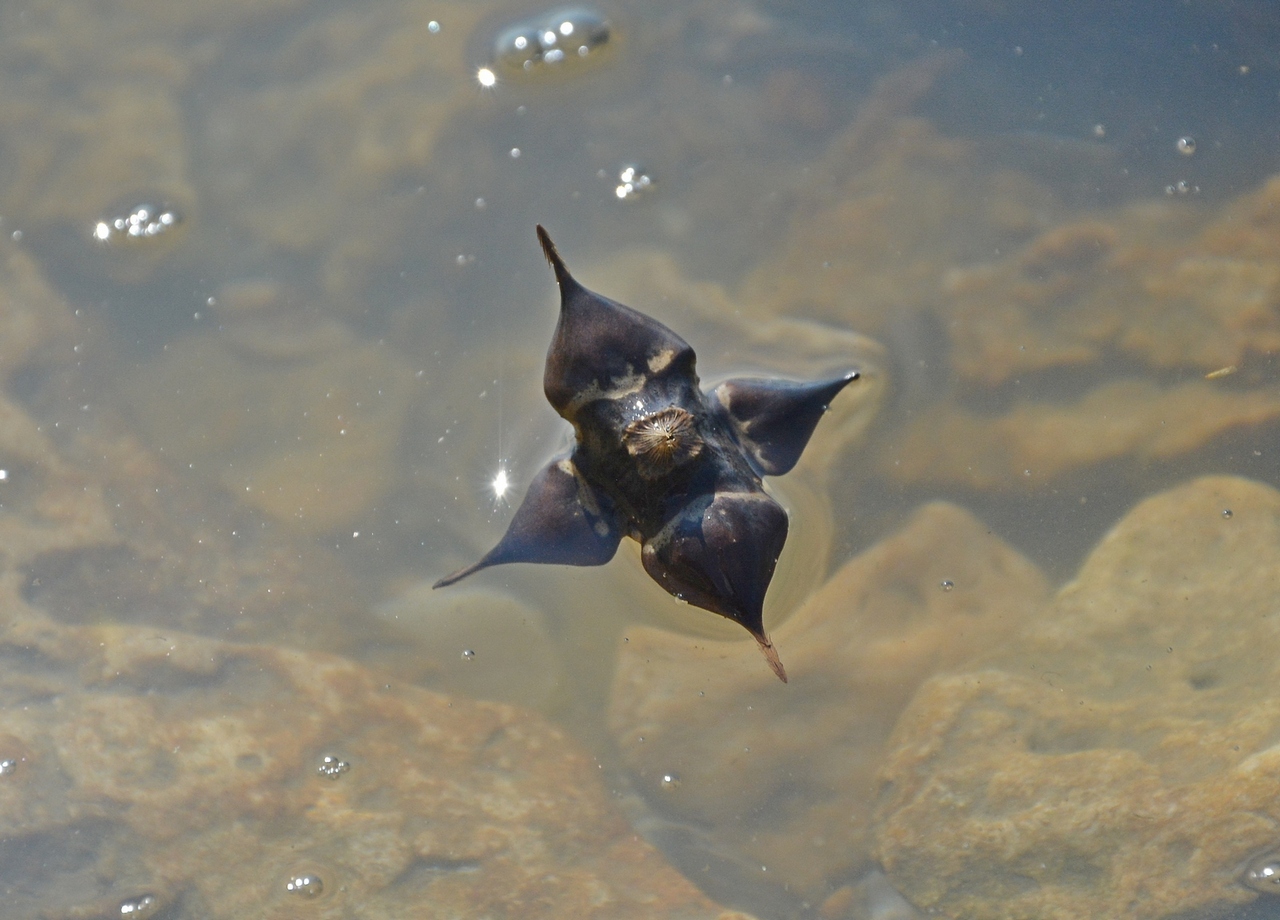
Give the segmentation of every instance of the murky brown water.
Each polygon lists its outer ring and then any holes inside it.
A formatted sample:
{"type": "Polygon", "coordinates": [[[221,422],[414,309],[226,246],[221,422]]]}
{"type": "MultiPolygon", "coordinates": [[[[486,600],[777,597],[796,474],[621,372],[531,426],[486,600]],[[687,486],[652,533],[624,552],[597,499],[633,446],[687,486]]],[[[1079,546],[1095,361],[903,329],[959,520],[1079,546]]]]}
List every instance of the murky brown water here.
{"type": "Polygon", "coordinates": [[[1142,6],[1052,14],[1014,4],[610,3],[578,8],[483,2],[32,3],[0,10],[0,760],[0,891],[18,918],[600,916],[917,917],[1272,916],[1280,716],[1275,686],[1280,324],[1280,57],[1267,4],[1159,16],[1142,6]],[[604,568],[499,567],[442,592],[428,587],[496,542],[532,476],[570,437],[540,392],[558,297],[532,231],[541,222],[584,284],[663,320],[695,346],[704,382],[743,372],[812,377],[858,365],[865,379],[837,399],[798,470],[771,484],[793,516],[765,615],[792,681],[779,686],[742,630],[672,600],[641,571],[632,542],[604,568]]]}

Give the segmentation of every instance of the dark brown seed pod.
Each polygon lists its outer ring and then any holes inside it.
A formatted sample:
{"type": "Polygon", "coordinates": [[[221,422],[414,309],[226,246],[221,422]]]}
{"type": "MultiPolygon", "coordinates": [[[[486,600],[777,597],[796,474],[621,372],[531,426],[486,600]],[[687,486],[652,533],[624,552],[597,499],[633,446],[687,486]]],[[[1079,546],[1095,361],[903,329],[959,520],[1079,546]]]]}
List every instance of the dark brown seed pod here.
{"type": "Polygon", "coordinates": [[[829,402],[859,375],[855,370],[815,383],[744,377],[725,381],[709,394],[699,389],[695,352],[682,338],[656,320],[587,289],[572,277],[546,232],[538,226],[538,236],[561,290],[560,318],[547,356],[543,385],[549,403],[577,429],[578,443],[571,454],[554,460],[533,479],[502,540],[480,560],[436,582],[441,588],[491,566],[517,562],[602,566],[612,558],[624,535],[640,541],[642,563],[653,580],[674,597],[736,621],[752,634],[777,677],[786,682],[786,672],[763,626],[763,601],[788,532],[787,512],[763,489],[762,475],[783,475],[795,465],[829,402]],[[652,407],[648,415],[635,419],[636,406],[652,407]],[[686,466],[688,475],[668,477],[673,470],[686,466]]]}

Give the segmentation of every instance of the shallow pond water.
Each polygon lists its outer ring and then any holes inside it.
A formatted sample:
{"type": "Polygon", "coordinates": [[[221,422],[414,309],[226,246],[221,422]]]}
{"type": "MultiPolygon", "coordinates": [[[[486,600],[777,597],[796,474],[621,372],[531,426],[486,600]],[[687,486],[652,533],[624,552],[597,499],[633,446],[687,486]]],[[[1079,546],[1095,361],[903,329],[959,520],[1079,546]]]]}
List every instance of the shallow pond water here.
{"type": "Polygon", "coordinates": [[[501,0],[34,3],[0,9],[0,896],[15,917],[730,917],[1260,917],[1280,914],[1262,873],[1280,846],[1277,674],[1280,582],[1280,26],[1263,0],[1217,7],[1116,4],[741,2],[542,4],[501,0]],[[768,485],[791,513],[791,532],[765,611],[792,683],[780,686],[742,630],[673,600],[646,577],[630,540],[605,568],[501,567],[439,592],[428,587],[495,543],[534,473],[570,441],[540,386],[558,298],[533,232],[542,223],[581,282],[664,321],[694,346],[703,383],[755,372],[811,379],[857,366],[865,376],[835,400],[798,469],[768,485]]]}

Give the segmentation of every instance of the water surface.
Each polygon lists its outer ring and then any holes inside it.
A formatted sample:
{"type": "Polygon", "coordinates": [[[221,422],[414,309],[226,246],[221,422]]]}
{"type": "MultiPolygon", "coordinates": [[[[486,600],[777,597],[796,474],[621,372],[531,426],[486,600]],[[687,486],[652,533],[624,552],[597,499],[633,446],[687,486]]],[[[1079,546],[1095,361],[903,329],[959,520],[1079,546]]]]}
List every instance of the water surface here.
{"type": "MultiPolygon", "coordinates": [[[[1141,499],[1204,474],[1234,474],[1276,487],[1280,250],[1276,243],[1280,36],[1265,2],[1216,8],[1089,4],[1064,10],[978,3],[601,3],[556,20],[609,23],[581,59],[514,66],[495,57],[504,29],[542,21],[557,7],[515,3],[310,2],[170,4],[12,4],[2,12],[0,226],[4,231],[4,524],[12,669],[0,758],[40,781],[11,794],[31,804],[0,850],[0,879],[28,916],[232,916],[229,904],[256,904],[249,869],[217,863],[218,842],[163,795],[133,803],[154,810],[154,834],[112,823],[124,779],[99,792],[64,766],[79,718],[92,723],[112,693],[181,698],[245,687],[221,718],[266,724],[278,662],[216,646],[170,673],[136,649],[177,636],[344,657],[382,683],[521,705],[533,736],[551,719],[598,765],[602,793],[716,902],[764,917],[904,916],[936,895],[894,871],[870,812],[876,791],[854,794],[869,810],[828,847],[856,854],[796,867],[759,865],[762,852],[805,851],[798,836],[758,843],[842,782],[796,775],[806,758],[839,745],[820,729],[768,740],[776,766],[747,775],[777,791],[734,813],[734,769],[700,789],[689,771],[674,779],[637,749],[695,717],[660,702],[629,712],[641,626],[662,628],[687,647],[736,648],[741,637],[701,611],[678,607],[640,573],[631,545],[606,569],[494,569],[445,594],[425,587],[496,542],[530,478],[570,437],[540,394],[557,295],[532,233],[541,222],[584,284],[661,318],[694,345],[704,381],[758,370],[807,377],[858,364],[869,379],[819,430],[810,463],[776,487],[793,511],[792,536],[766,611],[772,629],[852,558],[933,538],[914,515],[931,502],[951,501],[1008,544],[1018,575],[985,586],[976,612],[1046,605],[1118,519],[1141,499]],[[136,833],[153,853],[172,835],[241,893],[220,907],[183,861],[124,858],[136,833]],[[34,699],[52,703],[53,736],[15,715],[34,699]]],[[[922,657],[878,698],[849,700],[817,662],[789,687],[768,687],[777,725],[866,705],[869,743],[851,754],[873,772],[900,710],[930,675],[1018,654],[1018,625],[993,630],[952,659],[922,657]]],[[[378,855],[359,847],[314,870],[338,878],[356,866],[376,901],[306,901],[317,916],[399,916],[430,899],[430,879],[484,877],[482,856],[418,860],[412,873],[369,882],[378,855]]],[[[280,796],[280,820],[262,825],[287,849],[299,774],[270,772],[272,756],[228,753],[239,771],[267,770],[255,796],[280,796]]],[[[163,788],[189,767],[136,755],[122,726],[117,765],[137,788],[163,788]]],[[[362,752],[321,731],[296,757],[345,756],[358,775],[362,752]]],[[[276,910],[279,876],[308,870],[281,863],[262,884],[262,911],[276,910]]],[[[701,691],[736,706],[731,680],[711,673],[701,691]]],[[[947,617],[932,595],[894,615],[947,617]]],[[[237,808],[232,781],[201,794],[237,808]]],[[[929,574],[939,593],[960,598],[967,586],[929,574]]],[[[833,580],[828,608],[859,592],[833,580]]]]}

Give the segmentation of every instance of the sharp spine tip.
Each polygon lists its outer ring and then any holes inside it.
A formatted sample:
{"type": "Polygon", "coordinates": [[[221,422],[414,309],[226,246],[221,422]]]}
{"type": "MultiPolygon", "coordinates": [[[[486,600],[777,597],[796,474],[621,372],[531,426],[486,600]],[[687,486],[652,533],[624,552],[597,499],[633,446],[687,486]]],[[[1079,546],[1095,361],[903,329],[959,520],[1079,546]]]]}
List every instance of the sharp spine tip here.
{"type": "Polygon", "coordinates": [[[755,635],[760,649],[774,674],[784,683],[788,683],[788,679],[783,665],[771,641],[763,635],[755,635]]]}
{"type": "Polygon", "coordinates": [[[433,590],[451,585],[484,568],[488,568],[487,557],[478,562],[461,569],[436,581],[432,586],[433,590]]]}
{"type": "Polygon", "coordinates": [[[539,224],[535,228],[544,256],[548,263],[552,267],[558,282],[563,283],[570,275],[554,243],[543,226],[539,224]]]}

